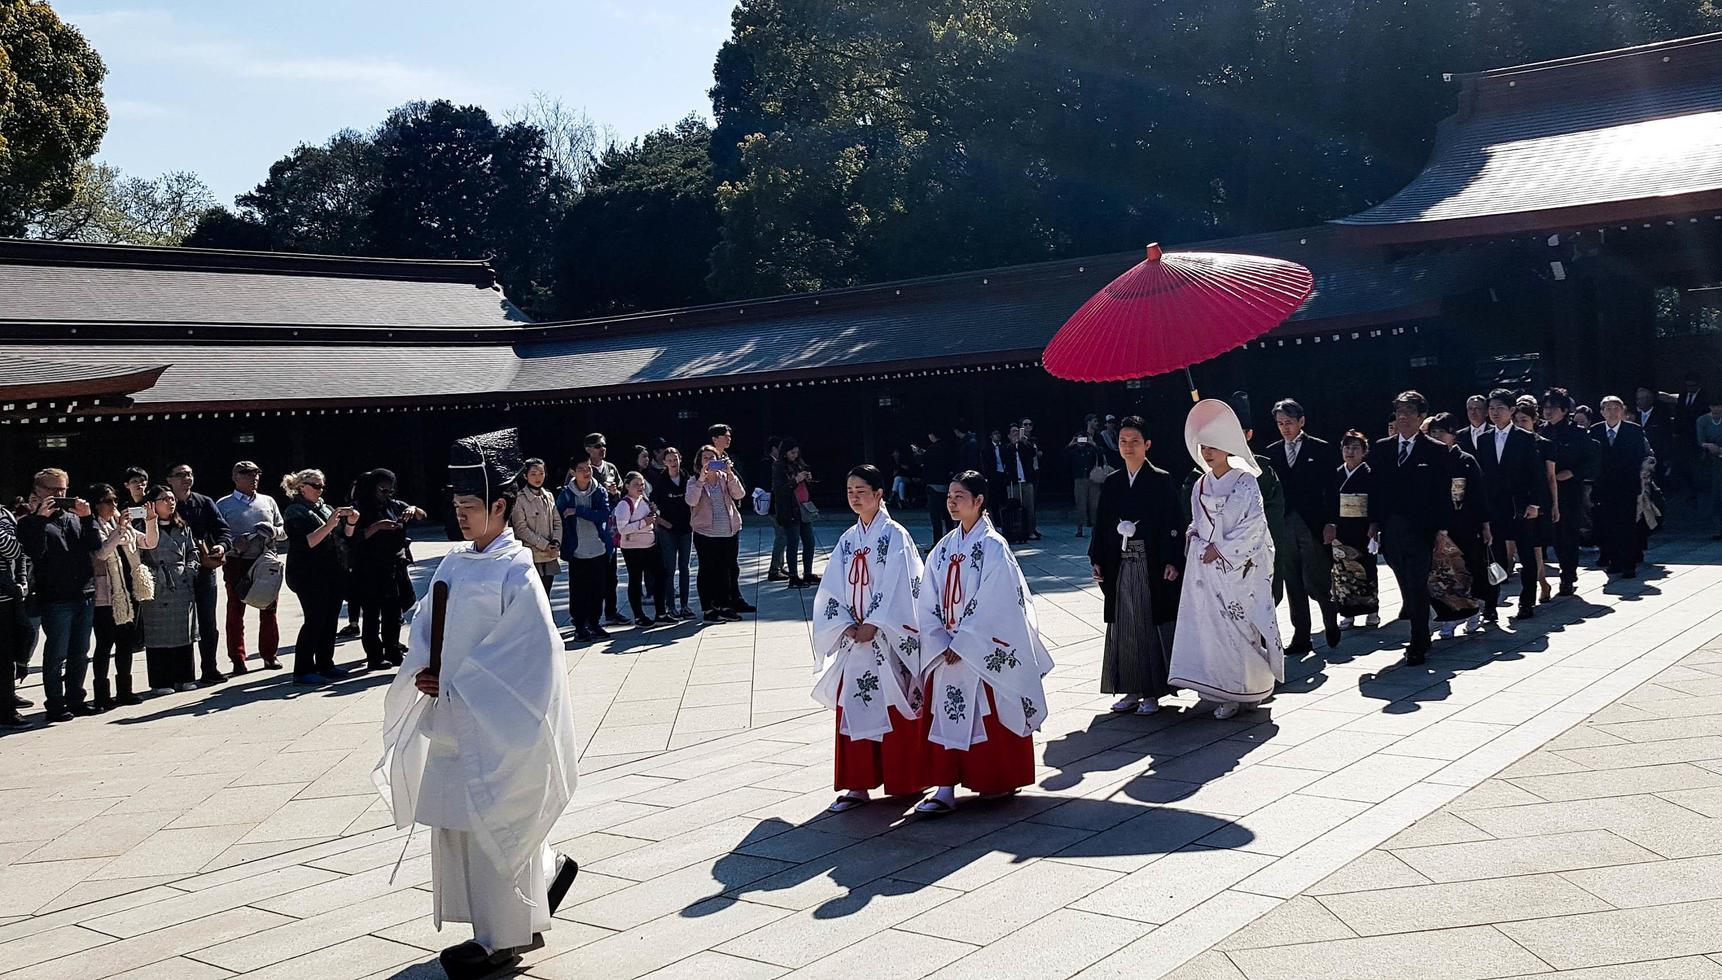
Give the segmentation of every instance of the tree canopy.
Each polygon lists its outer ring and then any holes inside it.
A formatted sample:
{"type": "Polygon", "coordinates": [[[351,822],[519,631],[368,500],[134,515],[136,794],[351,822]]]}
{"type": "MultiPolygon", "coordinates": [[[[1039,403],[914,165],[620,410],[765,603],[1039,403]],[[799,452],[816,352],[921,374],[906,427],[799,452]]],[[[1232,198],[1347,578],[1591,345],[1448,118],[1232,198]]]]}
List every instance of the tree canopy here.
{"type": "Polygon", "coordinates": [[[204,181],[190,172],[171,172],[154,179],[127,177],[110,165],[81,161],[78,165],[74,198],[64,207],[31,215],[26,231],[28,237],[52,240],[168,246],[181,245],[215,201],[204,181]]]}
{"type": "Polygon", "coordinates": [[[108,117],[100,89],[107,68],[79,31],[61,21],[44,0],[0,0],[0,235],[20,235],[33,214],[60,208],[70,203],[77,188],[78,164],[95,153],[107,128],[108,117]]]}

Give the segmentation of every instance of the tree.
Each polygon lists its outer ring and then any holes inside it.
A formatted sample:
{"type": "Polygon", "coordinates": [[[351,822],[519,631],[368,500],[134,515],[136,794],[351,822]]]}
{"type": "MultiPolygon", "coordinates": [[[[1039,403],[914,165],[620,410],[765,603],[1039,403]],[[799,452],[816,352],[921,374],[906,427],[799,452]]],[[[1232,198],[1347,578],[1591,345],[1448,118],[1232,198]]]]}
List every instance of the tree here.
{"type": "Polygon", "coordinates": [[[502,114],[502,121],[508,124],[521,123],[542,131],[545,155],[550,161],[557,175],[574,188],[580,188],[602,155],[618,141],[614,131],[608,127],[600,127],[582,110],[569,107],[561,100],[541,91],[534,91],[526,103],[502,114]]]}
{"type": "Polygon", "coordinates": [[[77,164],[96,152],[109,122],[100,87],[107,69],[79,31],[61,21],[44,0],[0,0],[0,234],[20,235],[31,214],[59,209],[71,202],[77,186],[77,164]]]}
{"type": "Polygon", "coordinates": [[[78,165],[77,189],[71,202],[61,209],[33,215],[26,231],[28,237],[54,240],[168,246],[180,245],[198,224],[200,216],[215,204],[212,193],[197,175],[179,170],[154,179],[128,178],[112,166],[83,161],[78,165]]]}
{"type": "Polygon", "coordinates": [[[711,128],[692,114],[671,127],[661,128],[629,144],[607,148],[588,177],[583,193],[569,209],[560,226],[555,246],[555,314],[561,318],[600,315],[698,304],[711,298],[705,283],[707,260],[718,240],[718,220],[711,155],[711,128]]]}
{"type": "MultiPolygon", "coordinates": [[[[374,250],[371,206],[382,180],[381,152],[372,137],[351,129],[340,131],[320,146],[302,144],[270,167],[267,178],[253,190],[236,198],[238,218],[263,227],[273,250],[350,255],[366,254],[374,250]]],[[[219,222],[210,227],[235,231],[237,226],[219,222]]]]}

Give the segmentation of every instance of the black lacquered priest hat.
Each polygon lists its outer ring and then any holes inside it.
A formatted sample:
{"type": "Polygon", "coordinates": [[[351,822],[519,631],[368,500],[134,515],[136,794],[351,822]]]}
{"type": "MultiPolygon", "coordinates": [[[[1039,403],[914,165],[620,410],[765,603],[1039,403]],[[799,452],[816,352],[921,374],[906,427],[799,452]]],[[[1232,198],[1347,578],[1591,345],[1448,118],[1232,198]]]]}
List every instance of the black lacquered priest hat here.
{"type": "Polygon", "coordinates": [[[488,503],[502,488],[515,480],[522,469],[522,457],[517,429],[512,428],[458,439],[450,448],[449,490],[453,496],[479,496],[488,503]]]}

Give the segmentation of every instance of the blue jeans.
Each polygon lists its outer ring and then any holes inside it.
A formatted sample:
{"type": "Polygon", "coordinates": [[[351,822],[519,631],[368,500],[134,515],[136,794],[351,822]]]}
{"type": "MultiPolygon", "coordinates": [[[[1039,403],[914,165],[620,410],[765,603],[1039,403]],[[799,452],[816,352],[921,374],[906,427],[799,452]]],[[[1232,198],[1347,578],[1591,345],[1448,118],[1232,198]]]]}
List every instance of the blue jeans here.
{"type": "Polygon", "coordinates": [[[42,605],[43,643],[43,675],[46,709],[50,714],[85,701],[87,692],[83,689],[94,622],[94,607],[92,598],[46,602],[42,605]]]}
{"type": "Polygon", "coordinates": [[[212,569],[200,569],[194,580],[194,592],[198,630],[198,643],[202,676],[209,677],[219,672],[217,660],[217,645],[221,635],[217,619],[217,591],[216,572],[212,569]]]}

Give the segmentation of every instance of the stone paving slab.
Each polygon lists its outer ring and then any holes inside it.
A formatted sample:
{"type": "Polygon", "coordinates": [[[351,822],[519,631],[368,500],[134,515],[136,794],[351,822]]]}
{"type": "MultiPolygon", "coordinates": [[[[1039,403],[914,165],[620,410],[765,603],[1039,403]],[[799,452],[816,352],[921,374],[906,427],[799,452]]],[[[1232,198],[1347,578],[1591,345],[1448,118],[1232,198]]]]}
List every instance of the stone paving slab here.
{"type": "MultiPolygon", "coordinates": [[[[1078,543],[1052,525],[1047,541],[1020,551],[1060,666],[1047,680],[1053,712],[1037,741],[1037,784],[1006,802],[965,801],[957,816],[922,821],[899,799],[829,816],[831,717],[810,702],[805,593],[763,589],[760,618],[745,623],[648,631],[567,655],[584,741],[581,791],[553,835],[585,868],[556,928],[524,967],[532,977],[923,976],[1480,976],[1478,964],[1546,974],[1549,923],[1570,923],[1595,938],[1565,953],[1582,968],[1614,968],[1655,935],[1677,971],[1710,964],[1700,924],[1722,898],[1710,885],[1722,847],[1722,738],[1707,719],[1722,710],[1722,614],[1714,603],[1722,546],[1674,539],[1658,546],[1659,572],[1632,584],[1583,576],[1581,598],[1551,605],[1539,619],[1475,638],[1440,641],[1427,666],[1402,664],[1403,625],[1349,634],[1339,648],[1288,665],[1288,684],[1270,705],[1223,723],[1186,697],[1154,716],[1112,716],[1099,690],[1099,602],[1078,543]],[[1405,908],[1426,910],[1430,922],[1395,932],[1405,908]],[[1632,916],[1676,909],[1648,932],[1632,916]]],[[[435,977],[431,951],[462,937],[429,928],[425,845],[390,827],[369,786],[383,678],[358,678],[315,693],[289,687],[279,674],[252,674],[216,691],[174,696],[99,718],[0,738],[0,975],[435,977]]],[[[763,571],[757,533],[746,548],[750,581],[763,571]]]]}

